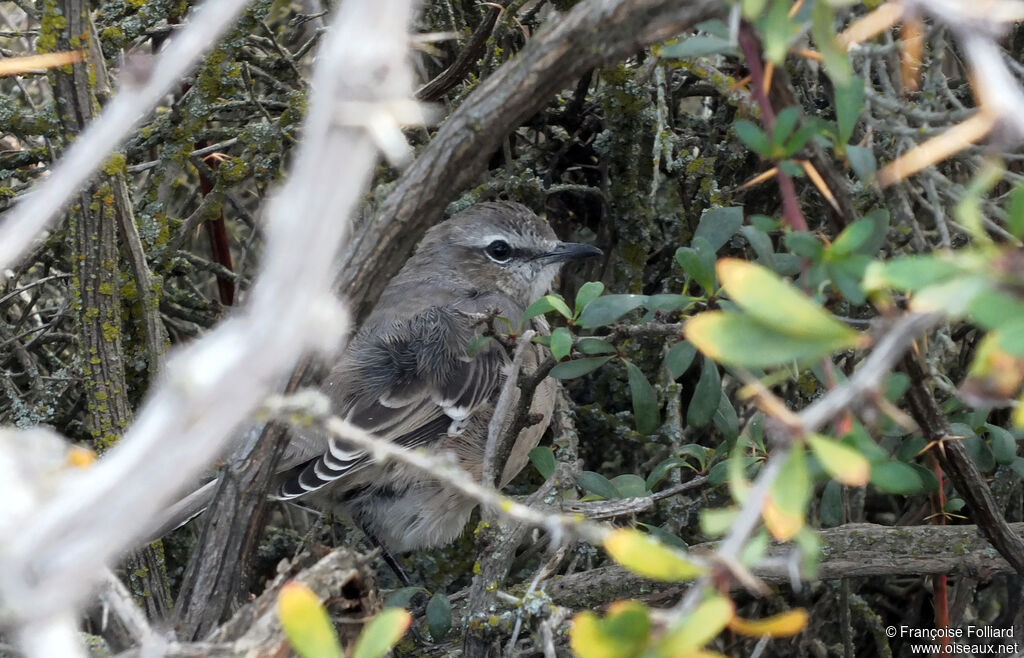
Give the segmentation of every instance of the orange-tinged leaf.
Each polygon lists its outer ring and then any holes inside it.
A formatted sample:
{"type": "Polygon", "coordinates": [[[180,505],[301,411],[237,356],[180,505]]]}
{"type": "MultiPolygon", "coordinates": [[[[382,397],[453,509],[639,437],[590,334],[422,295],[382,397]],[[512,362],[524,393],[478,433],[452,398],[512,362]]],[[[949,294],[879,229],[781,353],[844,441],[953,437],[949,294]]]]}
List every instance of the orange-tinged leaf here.
{"type": "MultiPolygon", "coordinates": [[[[844,337],[820,339],[796,336],[781,332],[760,322],[751,315],[731,312],[708,311],[690,318],[685,325],[686,338],[705,355],[723,364],[747,367],[764,368],[781,364],[812,361],[850,346],[852,341],[844,337]]],[[[861,339],[854,333],[856,343],[861,339]]]]}
{"type": "Polygon", "coordinates": [[[651,626],[648,610],[643,604],[636,601],[621,601],[610,605],[607,616],[603,619],[589,611],[580,613],[574,617],[570,630],[570,646],[574,653],[581,658],[632,658],[648,644],[651,626]]]}
{"type": "Polygon", "coordinates": [[[762,515],[767,529],[774,538],[779,541],[787,541],[793,538],[803,527],[805,522],[804,515],[785,510],[775,503],[771,495],[765,499],[762,511],[762,515]]]}
{"type": "Polygon", "coordinates": [[[379,613],[365,626],[358,639],[352,653],[352,658],[382,658],[396,645],[411,624],[412,616],[408,611],[401,608],[386,608],[379,613]]]}
{"type": "Polygon", "coordinates": [[[860,452],[843,444],[819,435],[811,435],[806,438],[813,452],[828,473],[835,479],[843,484],[850,486],[865,486],[870,478],[870,463],[860,452]]]}
{"type": "Polygon", "coordinates": [[[302,658],[342,658],[343,654],[334,629],[326,610],[315,593],[305,584],[295,581],[290,581],[281,588],[277,601],[277,612],[286,636],[297,654],[302,658]]]}
{"type": "Polygon", "coordinates": [[[0,77],[22,74],[28,72],[61,66],[81,61],[84,57],[83,51],[66,51],[10,58],[0,60],[0,77]]]}
{"type": "Polygon", "coordinates": [[[853,343],[859,338],[857,333],[836,319],[791,284],[767,268],[741,259],[725,258],[718,261],[716,271],[720,282],[732,301],[757,320],[783,334],[795,337],[853,343]]]}
{"type": "Polygon", "coordinates": [[[666,546],[637,530],[624,528],[612,531],[604,540],[604,548],[614,560],[633,573],[652,579],[671,582],[689,580],[701,575],[704,571],[703,567],[693,562],[682,553],[666,546]]]}
{"type": "Polygon", "coordinates": [[[701,649],[724,629],[735,615],[735,606],[730,599],[715,593],[702,602],[694,612],[674,627],[668,630],[659,647],[659,656],[688,656],[701,649]]]}
{"type": "Polygon", "coordinates": [[[746,620],[734,616],[727,626],[736,633],[752,637],[760,637],[767,636],[775,638],[788,637],[799,633],[806,627],[808,620],[808,612],[802,608],[798,608],[774,616],[758,620],[746,620]]]}

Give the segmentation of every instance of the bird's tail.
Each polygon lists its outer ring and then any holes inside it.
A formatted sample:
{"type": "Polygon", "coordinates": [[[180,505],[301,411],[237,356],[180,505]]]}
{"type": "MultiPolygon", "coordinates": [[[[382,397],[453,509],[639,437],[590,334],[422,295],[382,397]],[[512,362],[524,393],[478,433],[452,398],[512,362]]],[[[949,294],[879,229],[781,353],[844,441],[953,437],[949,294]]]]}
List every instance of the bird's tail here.
{"type": "Polygon", "coordinates": [[[214,479],[180,500],[165,510],[159,518],[159,526],[149,534],[149,541],[154,541],[164,536],[174,530],[184,525],[204,512],[211,502],[220,479],[214,479]]]}

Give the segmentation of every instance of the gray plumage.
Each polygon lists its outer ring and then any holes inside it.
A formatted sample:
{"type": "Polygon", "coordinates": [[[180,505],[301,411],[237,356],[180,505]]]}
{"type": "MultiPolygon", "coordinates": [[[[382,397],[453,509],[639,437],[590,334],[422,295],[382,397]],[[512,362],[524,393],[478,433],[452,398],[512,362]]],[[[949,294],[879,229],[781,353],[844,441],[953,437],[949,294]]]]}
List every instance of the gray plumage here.
{"type": "MultiPolygon", "coordinates": [[[[514,322],[519,320],[528,304],[545,294],[563,262],[600,254],[595,247],[559,242],[549,225],[519,203],[497,202],[478,204],[429,229],[415,253],[394,278],[321,387],[336,414],[370,432],[404,447],[451,451],[466,470],[480,480],[489,422],[504,382],[509,355],[493,340],[470,357],[466,347],[484,328],[478,316],[494,311],[514,322]]],[[[286,453],[273,495],[281,500],[309,496],[316,504],[342,508],[358,525],[392,551],[399,552],[447,543],[460,534],[476,504],[413,469],[393,463],[377,465],[365,454],[312,430],[297,432],[286,453]]],[[[526,464],[529,451],[537,444],[550,419],[553,394],[550,380],[536,393],[531,410],[544,420],[520,432],[502,472],[500,485],[507,484],[526,464]]],[[[534,369],[543,355],[537,350],[527,350],[522,368],[534,369]]]]}

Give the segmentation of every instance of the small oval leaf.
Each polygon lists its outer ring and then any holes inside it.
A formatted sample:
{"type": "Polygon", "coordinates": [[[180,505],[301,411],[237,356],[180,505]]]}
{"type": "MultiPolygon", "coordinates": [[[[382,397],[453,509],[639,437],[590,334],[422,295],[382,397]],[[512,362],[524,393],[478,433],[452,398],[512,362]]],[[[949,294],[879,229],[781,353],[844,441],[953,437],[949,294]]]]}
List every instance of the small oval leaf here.
{"type": "Polygon", "coordinates": [[[636,530],[623,528],[612,531],[603,542],[606,550],[613,559],[627,569],[639,575],[656,580],[675,582],[693,579],[704,572],[704,568],[690,560],[682,553],[669,548],[636,530]]]}
{"type": "Polygon", "coordinates": [[[792,285],[766,268],[740,259],[726,258],[719,261],[716,269],[720,283],[728,293],[731,300],[760,322],[783,334],[805,338],[845,342],[852,345],[858,338],[857,333],[833,317],[792,285]]]}
{"type": "Polygon", "coordinates": [[[562,380],[580,377],[593,371],[605,364],[613,357],[610,356],[603,356],[599,357],[592,357],[577,359],[557,364],[550,373],[551,377],[562,380]]]}
{"type": "Polygon", "coordinates": [[[446,595],[440,592],[433,595],[427,605],[425,613],[426,617],[428,630],[433,641],[437,642],[442,640],[451,628],[452,624],[452,615],[450,603],[446,595]]]}
{"type": "Polygon", "coordinates": [[[315,593],[306,585],[297,581],[291,581],[282,586],[277,598],[277,612],[286,636],[296,653],[302,658],[341,658],[343,655],[333,626],[326,610],[315,593]]]}
{"type": "Polygon", "coordinates": [[[545,480],[551,477],[556,469],[556,460],[550,447],[544,446],[538,446],[530,451],[529,458],[531,462],[545,480]]]}
{"type": "Polygon", "coordinates": [[[561,360],[569,355],[572,349],[573,341],[572,335],[568,329],[564,327],[558,327],[552,332],[551,336],[550,347],[552,354],[556,360],[561,360]]]}
{"type": "Polygon", "coordinates": [[[632,400],[637,431],[646,435],[654,433],[661,426],[660,411],[657,396],[653,388],[641,370],[632,362],[625,360],[628,375],[628,379],[632,400]]]}
{"type": "Polygon", "coordinates": [[[412,618],[409,612],[400,608],[386,608],[376,615],[364,628],[357,641],[352,654],[352,658],[382,658],[397,644],[411,624],[412,618]]]}
{"type": "Polygon", "coordinates": [[[600,296],[588,304],[579,317],[578,324],[584,328],[593,328],[612,324],[626,314],[644,305],[648,297],[644,295],[622,294],[600,296]]]}
{"type": "Polygon", "coordinates": [[[806,438],[814,454],[829,474],[836,480],[848,486],[865,486],[870,478],[870,465],[867,459],[853,448],[819,435],[811,435],[806,438]]]}

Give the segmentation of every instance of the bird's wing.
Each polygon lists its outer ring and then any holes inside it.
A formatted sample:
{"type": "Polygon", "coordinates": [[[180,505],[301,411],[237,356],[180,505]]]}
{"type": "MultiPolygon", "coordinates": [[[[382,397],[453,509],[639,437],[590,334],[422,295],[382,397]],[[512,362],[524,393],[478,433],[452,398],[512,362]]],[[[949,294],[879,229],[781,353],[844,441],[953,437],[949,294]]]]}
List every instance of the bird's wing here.
{"type": "MultiPolygon", "coordinates": [[[[481,405],[489,403],[500,390],[507,356],[501,346],[491,342],[472,355],[467,354],[467,347],[477,330],[475,322],[467,315],[444,308],[429,308],[406,321],[362,331],[325,384],[325,390],[335,402],[336,412],[360,428],[407,448],[413,448],[430,443],[453,431],[481,405]]],[[[276,497],[284,499],[298,497],[319,489],[370,463],[370,456],[332,437],[321,454],[292,468],[283,479],[276,497]]]]}

